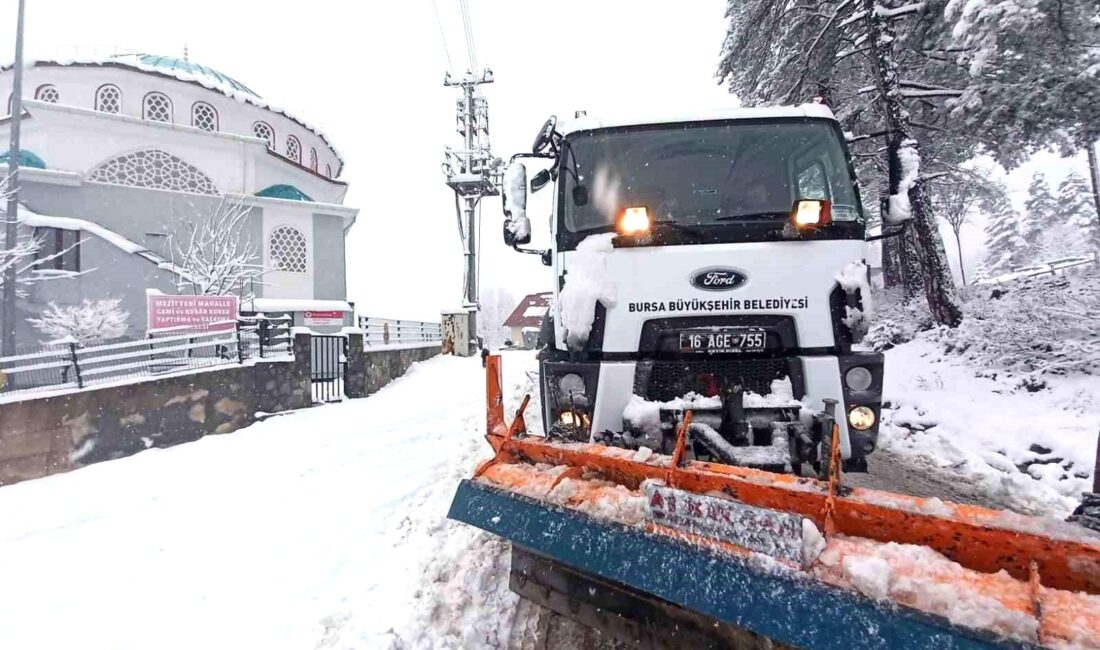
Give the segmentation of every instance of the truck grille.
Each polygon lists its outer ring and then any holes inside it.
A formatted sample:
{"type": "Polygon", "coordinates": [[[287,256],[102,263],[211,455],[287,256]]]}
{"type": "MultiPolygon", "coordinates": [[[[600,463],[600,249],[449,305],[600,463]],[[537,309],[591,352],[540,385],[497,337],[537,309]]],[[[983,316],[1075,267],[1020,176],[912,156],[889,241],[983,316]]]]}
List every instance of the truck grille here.
{"type": "MultiPolygon", "coordinates": [[[[656,361],[646,367],[639,364],[635,392],[652,401],[668,401],[684,395],[689,392],[711,395],[725,383],[739,382],[743,388],[762,395],[770,392],[772,381],[792,374],[786,358],[759,358],[755,359],[723,360],[656,361]]],[[[796,395],[800,393],[801,386],[795,386],[796,395]]]]}

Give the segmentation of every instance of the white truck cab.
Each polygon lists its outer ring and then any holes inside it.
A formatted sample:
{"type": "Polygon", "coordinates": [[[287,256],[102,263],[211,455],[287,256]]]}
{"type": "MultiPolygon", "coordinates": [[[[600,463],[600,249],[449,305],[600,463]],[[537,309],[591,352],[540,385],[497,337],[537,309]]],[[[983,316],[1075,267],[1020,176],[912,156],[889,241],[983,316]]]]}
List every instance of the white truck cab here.
{"type": "Polygon", "coordinates": [[[693,411],[688,453],[698,459],[801,473],[805,462],[820,470],[836,422],[845,469],[860,472],[876,446],[883,377],[883,355],[852,350],[865,328],[870,297],[867,283],[865,217],[841,129],[827,106],[813,104],[798,107],[742,108],[709,113],[613,121],[583,118],[561,125],[552,117],[538,134],[532,153],[515,155],[504,179],[505,241],[519,251],[540,252],[556,273],[555,298],[544,322],[539,351],[544,422],[549,436],[670,453],[685,411],[693,411]],[[532,192],[553,186],[552,251],[520,249],[530,238],[526,170],[518,158],[547,158],[552,165],[530,180],[532,192]]]}

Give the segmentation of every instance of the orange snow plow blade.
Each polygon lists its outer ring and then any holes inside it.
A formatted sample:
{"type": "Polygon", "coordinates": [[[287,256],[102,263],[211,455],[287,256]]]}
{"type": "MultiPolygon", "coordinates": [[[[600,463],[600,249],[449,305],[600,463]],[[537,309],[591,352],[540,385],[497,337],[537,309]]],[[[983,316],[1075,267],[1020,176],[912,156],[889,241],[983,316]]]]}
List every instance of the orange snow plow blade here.
{"type": "MultiPolygon", "coordinates": [[[[472,481],[502,494],[550,511],[563,509],[630,527],[622,532],[624,540],[640,527],[649,535],[732,557],[750,557],[761,548],[731,542],[731,535],[715,535],[690,526],[670,527],[656,515],[655,495],[673,495],[705,509],[719,501],[771,513],[785,521],[807,520],[826,533],[816,560],[790,552],[769,553],[792,571],[812,578],[812,582],[892,602],[1004,638],[1042,645],[1100,647],[1100,536],[1070,523],[862,488],[841,489],[839,469],[826,481],[722,464],[682,459],[691,412],[687,412],[671,457],[588,443],[565,443],[527,435],[523,421],[526,398],[510,424],[505,420],[500,381],[500,357],[487,359],[487,439],[497,453],[478,468],[472,481]],[[988,606],[994,614],[968,618],[958,613],[956,597],[988,606]]],[[[499,515],[481,525],[551,558],[551,550],[536,548],[542,539],[499,515]]],[[[793,528],[767,521],[762,535],[791,533],[793,528]]],[[[480,514],[467,512],[457,517],[477,526],[480,514]]],[[[582,562],[582,556],[563,551],[560,561],[582,562]]],[[[799,631],[787,640],[806,640],[799,631]]],[[[803,531],[795,531],[800,550],[803,531]]]]}
{"type": "MultiPolygon", "coordinates": [[[[968,568],[992,574],[1003,569],[1019,580],[1029,580],[1029,563],[1036,562],[1041,583],[1047,587],[1100,594],[1100,540],[1077,526],[979,507],[855,487],[845,496],[835,496],[834,525],[837,533],[881,541],[927,546],[968,568]]],[[[497,456],[478,469],[478,476],[495,463],[521,461],[569,466],[581,471],[597,473],[604,479],[635,490],[646,478],[663,480],[672,487],[698,493],[722,492],[745,504],[802,515],[825,530],[824,510],[830,494],[827,484],[819,480],[715,463],[692,461],[673,463],[669,466],[632,460],[633,452],[597,444],[553,443],[541,437],[516,437],[525,432],[521,409],[511,426],[505,424],[500,384],[500,356],[489,356],[487,365],[488,439],[497,456]]]]}

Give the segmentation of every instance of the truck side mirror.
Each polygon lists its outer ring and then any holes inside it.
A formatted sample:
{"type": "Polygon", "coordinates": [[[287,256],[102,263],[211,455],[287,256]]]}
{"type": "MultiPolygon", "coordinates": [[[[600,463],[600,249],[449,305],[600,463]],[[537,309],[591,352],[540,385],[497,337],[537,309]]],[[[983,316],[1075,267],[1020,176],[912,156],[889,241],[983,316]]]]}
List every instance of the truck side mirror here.
{"type": "Polygon", "coordinates": [[[503,235],[506,245],[513,247],[529,243],[531,236],[530,222],[526,215],[527,182],[525,166],[519,162],[512,162],[505,171],[502,187],[503,203],[503,209],[505,217],[503,235]]]}
{"type": "Polygon", "coordinates": [[[538,172],[531,180],[531,192],[537,192],[547,185],[552,179],[552,175],[550,171],[545,169],[538,172]]]}

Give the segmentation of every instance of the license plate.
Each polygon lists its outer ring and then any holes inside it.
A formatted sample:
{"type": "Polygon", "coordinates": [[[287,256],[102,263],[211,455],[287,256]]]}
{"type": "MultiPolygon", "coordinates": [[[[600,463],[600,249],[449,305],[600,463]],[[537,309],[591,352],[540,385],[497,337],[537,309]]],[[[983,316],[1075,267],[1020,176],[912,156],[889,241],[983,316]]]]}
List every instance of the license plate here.
{"type": "Polygon", "coordinates": [[[706,354],[760,352],[764,350],[766,345],[766,331],[758,329],[740,328],[726,328],[728,329],[684,331],[680,333],[680,351],[686,353],[702,353],[706,354]]]}

